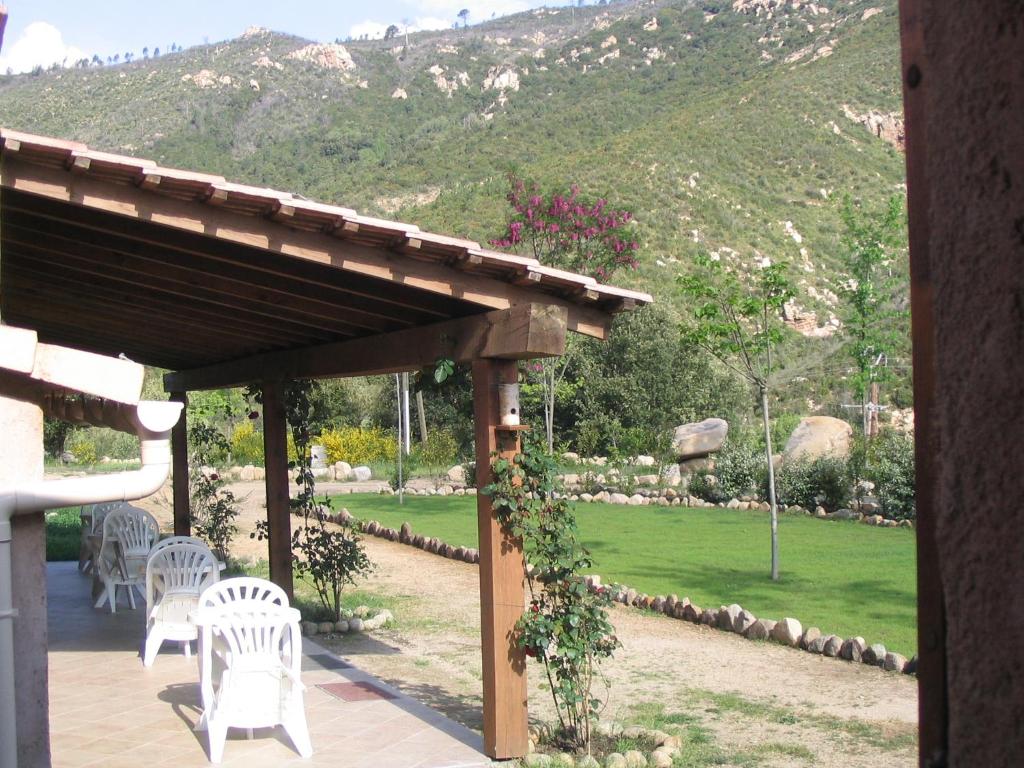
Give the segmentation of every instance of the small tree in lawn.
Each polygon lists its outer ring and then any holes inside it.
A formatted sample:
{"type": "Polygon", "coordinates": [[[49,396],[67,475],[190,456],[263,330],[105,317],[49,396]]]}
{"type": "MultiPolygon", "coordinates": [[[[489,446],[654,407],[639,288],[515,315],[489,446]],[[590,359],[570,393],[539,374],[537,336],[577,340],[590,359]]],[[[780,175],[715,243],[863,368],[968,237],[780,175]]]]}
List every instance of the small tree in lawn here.
{"type": "Polygon", "coordinates": [[[902,234],[905,230],[901,197],[893,196],[882,214],[873,215],[858,210],[848,196],[844,199],[841,214],[845,227],[841,240],[842,245],[841,256],[843,265],[850,279],[840,287],[840,294],[845,301],[843,312],[845,342],[844,349],[857,368],[852,380],[856,395],[862,406],[864,433],[868,436],[870,419],[868,400],[871,385],[884,379],[888,368],[879,365],[879,360],[891,358],[901,336],[896,321],[903,313],[897,310],[893,298],[897,281],[891,268],[895,257],[893,252],[902,242],[902,234]]]}
{"type": "MultiPolygon", "coordinates": [[[[621,267],[634,269],[639,265],[635,255],[639,245],[630,232],[633,216],[629,211],[612,209],[604,199],[589,201],[581,198],[578,185],[572,185],[568,193],[542,194],[536,184],[529,184],[514,175],[509,175],[510,190],[507,196],[512,212],[504,235],[489,242],[496,247],[527,251],[542,264],[589,275],[602,283],[621,267]]],[[[553,452],[554,416],[557,390],[565,375],[572,351],[571,346],[566,354],[558,358],[544,358],[533,365],[534,371],[540,377],[544,409],[547,450],[553,452]]]]}
{"type": "Polygon", "coordinates": [[[696,258],[697,269],[694,274],[678,278],[683,291],[693,302],[690,322],[683,330],[685,340],[703,349],[752,384],[757,394],[764,426],[771,524],[771,579],[778,580],[778,548],[777,511],[768,400],[771,376],[776,364],[773,353],[783,334],[781,310],[794,293],[784,263],[773,264],[766,258],[760,263],[758,273],[746,280],[705,254],[696,258]]]}

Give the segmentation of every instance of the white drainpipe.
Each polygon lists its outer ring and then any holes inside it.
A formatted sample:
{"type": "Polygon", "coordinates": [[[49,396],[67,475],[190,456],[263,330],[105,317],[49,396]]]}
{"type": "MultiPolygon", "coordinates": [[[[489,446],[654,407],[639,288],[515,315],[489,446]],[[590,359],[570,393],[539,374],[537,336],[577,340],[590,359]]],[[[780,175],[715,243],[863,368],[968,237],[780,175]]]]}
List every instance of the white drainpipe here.
{"type": "Polygon", "coordinates": [[[169,473],[171,458],[169,443],[171,429],[179,417],[182,404],[174,402],[142,401],[130,417],[141,444],[141,469],[127,472],[29,483],[16,487],[0,489],[0,768],[17,768],[13,636],[13,596],[11,562],[12,517],[17,514],[70,506],[139,499],[156,492],[164,483],[169,473]]]}

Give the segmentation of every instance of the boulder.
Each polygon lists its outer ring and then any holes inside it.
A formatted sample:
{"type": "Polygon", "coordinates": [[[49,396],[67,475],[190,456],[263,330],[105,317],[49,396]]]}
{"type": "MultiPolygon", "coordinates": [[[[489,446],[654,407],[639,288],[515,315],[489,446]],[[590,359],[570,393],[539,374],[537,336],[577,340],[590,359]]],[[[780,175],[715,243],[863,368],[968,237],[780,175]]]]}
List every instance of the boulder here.
{"type": "Polygon", "coordinates": [[[733,498],[726,504],[726,508],[731,509],[737,509],[740,507],[740,503],[738,499],[733,498]]]}
{"type": "Polygon", "coordinates": [[[818,627],[809,627],[804,633],[801,638],[800,647],[807,650],[812,642],[822,635],[818,627]]]}
{"type": "Polygon", "coordinates": [[[659,482],[659,476],[655,474],[648,474],[646,475],[638,475],[634,478],[637,485],[644,486],[656,486],[659,482]]]}
{"type": "Polygon", "coordinates": [[[767,640],[771,635],[771,633],[777,622],[769,619],[758,619],[751,624],[746,630],[745,635],[748,639],[755,640],[767,640]]]}
{"type": "Polygon", "coordinates": [[[673,765],[673,755],[667,750],[658,748],[651,753],[650,764],[656,768],[671,768],[673,765]]]}
{"type": "Polygon", "coordinates": [[[745,635],[747,631],[757,620],[753,614],[746,610],[741,610],[740,612],[733,622],[733,631],[738,634],[745,635]]]}
{"type": "Polygon", "coordinates": [[[411,524],[408,522],[403,522],[399,531],[399,540],[403,543],[408,543],[412,538],[412,533],[411,524]]]}
{"type": "Polygon", "coordinates": [[[887,652],[884,644],[876,643],[865,649],[862,655],[862,661],[867,664],[877,666],[883,665],[887,652]]]}
{"type": "Polygon", "coordinates": [[[323,634],[331,633],[335,630],[335,626],[334,622],[321,622],[317,625],[318,633],[323,634]]]}
{"type": "Polygon", "coordinates": [[[697,457],[679,461],[678,466],[681,474],[688,475],[695,474],[701,472],[713,472],[715,468],[715,463],[712,457],[697,457]]]}
{"type": "Polygon", "coordinates": [[[662,480],[666,485],[674,487],[680,485],[682,481],[682,474],[679,465],[675,464],[668,464],[662,471],[662,480]]]}
{"type": "Polygon", "coordinates": [[[720,450],[726,438],[728,431],[728,424],[725,420],[717,418],[710,418],[697,423],[684,424],[677,427],[674,432],[672,443],[675,454],[680,461],[705,455],[720,450]]]}
{"type": "Polygon", "coordinates": [[[863,653],[867,646],[863,638],[858,636],[853,638],[848,639],[843,643],[839,653],[840,658],[849,661],[861,663],[863,653]]]}
{"type": "Polygon", "coordinates": [[[809,652],[819,654],[823,653],[825,644],[829,636],[825,636],[820,634],[808,643],[806,649],[809,652]]]}
{"type": "Polygon", "coordinates": [[[353,618],[349,621],[349,628],[350,632],[358,633],[364,631],[364,623],[362,619],[357,617],[353,618]]]}
{"type": "Polygon", "coordinates": [[[607,755],[605,759],[605,768],[627,768],[626,758],[621,753],[614,752],[607,755]]]}
{"type": "Polygon", "coordinates": [[[335,479],[342,482],[350,480],[352,477],[353,471],[351,465],[343,461],[339,461],[334,464],[335,479]]]}
{"type": "Polygon", "coordinates": [[[628,504],[631,498],[622,493],[613,493],[608,496],[607,501],[612,504],[628,504]]]}
{"type": "Polygon", "coordinates": [[[446,475],[449,480],[456,483],[463,484],[466,482],[466,475],[464,467],[461,465],[455,465],[448,470],[446,475]]]}
{"type": "Polygon", "coordinates": [[[526,755],[522,762],[524,768],[547,768],[553,765],[551,757],[543,753],[533,752],[526,755]]]}
{"type": "Polygon", "coordinates": [[[635,466],[652,467],[657,463],[654,457],[645,455],[639,455],[634,458],[633,463],[635,466]]]}
{"type": "Polygon", "coordinates": [[[575,464],[580,463],[580,457],[578,453],[572,452],[565,452],[561,454],[562,460],[568,463],[575,464]]]}
{"type": "Polygon", "coordinates": [[[811,460],[825,456],[845,457],[849,455],[853,433],[850,424],[838,418],[826,416],[812,416],[803,418],[788,440],[783,454],[785,462],[802,459],[811,460]]]}
{"type": "Polygon", "coordinates": [[[626,768],[647,768],[648,764],[646,756],[638,750],[630,750],[624,753],[625,764],[626,768]]]}
{"type": "Polygon", "coordinates": [[[918,667],[918,658],[915,654],[906,664],[903,670],[905,674],[912,675],[916,675],[918,667]]]}
{"type": "Polygon", "coordinates": [[[736,620],[742,611],[742,607],[737,604],[731,604],[718,614],[717,619],[717,627],[722,630],[733,631],[736,620]]]}
{"type": "Polygon", "coordinates": [[[778,622],[771,632],[771,638],[777,642],[793,647],[797,647],[802,633],[802,628],[801,624],[798,620],[787,617],[778,622]]]}
{"type": "Polygon", "coordinates": [[[591,755],[583,755],[578,758],[576,762],[577,768],[601,768],[600,763],[591,755]]]}
{"type": "Polygon", "coordinates": [[[347,620],[340,620],[334,624],[334,630],[339,633],[347,633],[349,630],[349,624],[347,620]]]}
{"type": "Polygon", "coordinates": [[[833,518],[843,520],[859,520],[861,516],[860,512],[854,511],[850,509],[839,509],[833,513],[833,518]]]}
{"type": "Polygon", "coordinates": [[[897,653],[891,652],[887,652],[884,658],[882,666],[884,670],[888,671],[903,672],[907,664],[906,658],[897,653]]]}
{"type": "Polygon", "coordinates": [[[843,644],[843,639],[835,635],[829,635],[825,640],[822,651],[823,655],[833,658],[838,656],[843,644]]]}
{"type": "Polygon", "coordinates": [[[683,609],[683,619],[694,623],[699,623],[703,612],[699,605],[687,603],[683,609]]]}
{"type": "Polygon", "coordinates": [[[645,505],[648,503],[646,498],[639,494],[635,494],[627,498],[627,503],[632,506],[638,506],[645,505]]]}
{"type": "Polygon", "coordinates": [[[352,469],[354,481],[361,482],[369,481],[372,477],[372,472],[370,468],[366,466],[358,466],[352,469]]]}
{"type": "Polygon", "coordinates": [[[255,469],[254,465],[249,464],[242,467],[239,476],[240,480],[245,481],[254,481],[256,477],[255,469]]]}

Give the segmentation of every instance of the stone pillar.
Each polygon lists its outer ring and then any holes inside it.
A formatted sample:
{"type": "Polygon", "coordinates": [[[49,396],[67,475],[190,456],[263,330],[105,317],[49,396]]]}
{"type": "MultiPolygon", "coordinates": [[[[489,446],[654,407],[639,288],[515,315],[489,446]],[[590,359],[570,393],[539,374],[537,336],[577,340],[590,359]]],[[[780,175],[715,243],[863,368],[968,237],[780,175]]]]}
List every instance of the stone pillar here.
{"type": "MultiPolygon", "coordinates": [[[[17,747],[20,768],[36,768],[50,765],[48,716],[47,621],[45,537],[44,512],[14,516],[12,523],[12,570],[13,602],[17,615],[13,622],[15,669],[17,747]]],[[[5,436],[0,442],[0,488],[43,479],[43,423],[41,410],[33,404],[0,397],[0,433],[5,436]]]]}

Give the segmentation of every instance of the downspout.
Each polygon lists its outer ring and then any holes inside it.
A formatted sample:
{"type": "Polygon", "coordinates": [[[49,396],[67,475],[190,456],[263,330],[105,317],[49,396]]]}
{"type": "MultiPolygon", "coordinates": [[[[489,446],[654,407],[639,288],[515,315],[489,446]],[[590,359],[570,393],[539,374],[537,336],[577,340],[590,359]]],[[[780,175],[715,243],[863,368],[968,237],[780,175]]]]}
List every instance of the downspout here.
{"type": "Polygon", "coordinates": [[[182,404],[175,402],[142,401],[130,417],[140,441],[142,467],[138,470],[113,474],[26,483],[21,486],[0,489],[0,768],[17,768],[17,733],[15,721],[15,704],[13,630],[14,613],[11,562],[11,519],[14,515],[61,507],[139,499],[156,492],[166,481],[170,467],[170,430],[179,418],[182,404]]]}

